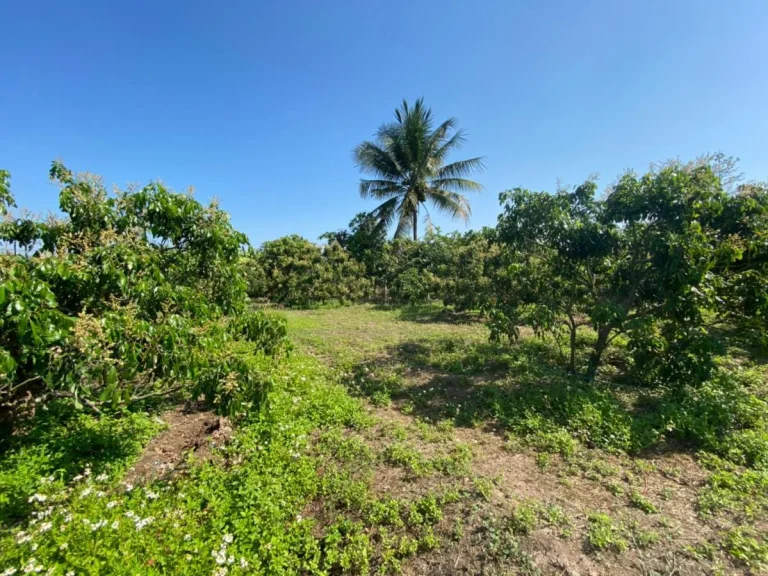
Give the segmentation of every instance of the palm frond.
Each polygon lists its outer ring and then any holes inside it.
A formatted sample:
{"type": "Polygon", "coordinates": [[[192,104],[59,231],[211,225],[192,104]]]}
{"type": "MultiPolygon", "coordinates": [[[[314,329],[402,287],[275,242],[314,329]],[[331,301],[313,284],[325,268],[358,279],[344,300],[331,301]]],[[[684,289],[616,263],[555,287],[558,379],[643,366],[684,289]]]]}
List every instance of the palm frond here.
{"type": "Polygon", "coordinates": [[[442,137],[442,140],[437,141],[434,149],[433,156],[436,166],[441,166],[445,163],[445,159],[450,152],[459,148],[465,141],[465,134],[463,130],[457,130],[450,138],[446,139],[446,135],[442,137]]]}
{"type": "Polygon", "coordinates": [[[377,225],[377,229],[382,230],[388,229],[394,221],[397,214],[398,205],[400,201],[400,197],[395,197],[386,201],[373,210],[370,214],[378,221],[377,225]]]}
{"type": "Polygon", "coordinates": [[[453,191],[436,188],[430,188],[427,192],[427,198],[436,209],[449,215],[454,219],[461,219],[468,223],[471,212],[471,208],[467,199],[462,195],[453,191]]]}
{"type": "Polygon", "coordinates": [[[403,193],[403,188],[399,182],[388,180],[371,180],[361,179],[359,185],[359,191],[361,198],[367,198],[384,199],[403,193]]]}
{"type": "Polygon", "coordinates": [[[398,207],[399,219],[398,225],[395,231],[394,237],[399,238],[409,234],[413,231],[413,224],[418,212],[418,200],[415,194],[405,194],[402,199],[398,207]]]}
{"type": "Polygon", "coordinates": [[[461,178],[437,178],[430,181],[431,186],[441,189],[465,192],[479,192],[483,190],[483,186],[472,180],[461,178]]]}
{"type": "Polygon", "coordinates": [[[394,180],[399,180],[403,175],[403,171],[397,162],[387,150],[372,142],[366,141],[356,147],[353,154],[356,162],[361,171],[372,173],[387,179],[394,180]]]}
{"type": "Polygon", "coordinates": [[[477,157],[472,159],[457,161],[444,166],[437,170],[436,175],[436,179],[449,178],[462,178],[474,172],[484,169],[484,166],[482,157],[477,157]]]}

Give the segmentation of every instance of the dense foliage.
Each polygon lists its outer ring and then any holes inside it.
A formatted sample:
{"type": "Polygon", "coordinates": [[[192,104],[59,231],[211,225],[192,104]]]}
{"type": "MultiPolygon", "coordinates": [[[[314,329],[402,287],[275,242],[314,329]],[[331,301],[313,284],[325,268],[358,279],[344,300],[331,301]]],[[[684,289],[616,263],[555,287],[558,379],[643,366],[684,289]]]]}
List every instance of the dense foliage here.
{"type": "Polygon", "coordinates": [[[303,307],[334,302],[351,302],[367,296],[371,289],[371,282],[365,275],[365,266],[355,260],[336,241],[322,248],[297,235],[293,235],[264,243],[260,249],[252,253],[246,265],[249,281],[249,294],[255,298],[263,297],[282,305],[303,307]]]}
{"type": "Polygon", "coordinates": [[[595,334],[585,373],[594,377],[608,344],[619,335],[625,336],[633,363],[646,381],[657,383],[704,382],[712,373],[715,342],[712,325],[737,318],[749,310],[759,323],[766,291],[757,297],[755,279],[765,282],[764,243],[766,190],[753,186],[732,196],[724,192],[721,181],[708,164],[688,165],[673,164],[641,176],[625,174],[602,201],[595,199],[596,185],[590,181],[573,190],[549,194],[517,189],[500,195],[504,210],[498,221],[498,238],[508,264],[495,293],[496,303],[492,310],[492,333],[516,337],[520,325],[532,326],[539,333],[548,332],[569,342],[571,370],[578,370],[576,354],[579,328],[590,326],[595,334]]]}
{"type": "MultiPolygon", "coordinates": [[[[60,208],[66,218],[34,222],[23,242],[19,241],[17,222],[3,229],[5,241],[18,243],[35,252],[27,256],[7,254],[0,255],[0,307],[4,311],[0,324],[0,400],[9,404],[28,394],[41,398],[66,398],[97,411],[176,392],[206,399],[226,411],[236,412],[262,402],[269,385],[258,376],[265,356],[277,354],[285,347],[285,327],[279,319],[247,311],[246,287],[239,261],[246,237],[232,229],[227,215],[214,204],[204,207],[188,195],[173,193],[157,182],[140,189],[109,195],[97,177],[77,177],[60,164],[54,162],[50,176],[61,185],[60,208]]],[[[6,205],[12,204],[7,175],[2,186],[6,205]]]]}
{"type": "Polygon", "coordinates": [[[348,302],[372,295],[382,302],[412,304],[439,301],[458,310],[477,310],[487,315],[493,339],[518,337],[521,326],[529,326],[540,336],[553,337],[560,347],[562,360],[570,370],[593,378],[603,363],[605,352],[618,338],[624,343],[621,364],[638,384],[658,386],[707,381],[714,371],[719,331],[736,332],[745,344],[765,346],[768,329],[768,298],[765,287],[768,276],[768,189],[762,184],[735,185],[733,160],[717,154],[686,165],[674,161],[640,176],[626,173],[599,199],[595,182],[589,181],[574,189],[551,193],[514,189],[500,195],[503,210],[496,227],[475,232],[443,234],[431,228],[421,239],[396,238],[388,241],[376,213],[356,215],[348,229],[322,235],[329,243],[325,250],[295,236],[269,242],[252,258],[249,279],[252,293],[289,306],[311,306],[331,301],[348,302]]]}

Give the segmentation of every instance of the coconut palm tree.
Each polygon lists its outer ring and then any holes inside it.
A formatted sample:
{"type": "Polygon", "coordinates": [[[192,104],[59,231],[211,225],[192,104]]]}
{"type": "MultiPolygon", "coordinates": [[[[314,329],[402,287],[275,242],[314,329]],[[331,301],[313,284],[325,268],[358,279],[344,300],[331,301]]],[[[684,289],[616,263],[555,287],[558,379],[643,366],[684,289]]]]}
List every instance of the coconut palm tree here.
{"type": "Polygon", "coordinates": [[[468,222],[471,211],[470,204],[462,192],[479,192],[482,185],[465,177],[484,167],[480,157],[445,164],[448,154],[459,147],[465,141],[463,131],[456,129],[456,118],[449,118],[434,129],[431,109],[425,107],[422,99],[418,99],[412,107],[405,101],[395,112],[395,121],[380,126],[374,142],[365,141],[354,149],[354,158],[361,171],[374,175],[376,179],[361,179],[359,190],[362,197],[385,201],[371,212],[381,227],[388,228],[397,220],[395,238],[412,234],[415,241],[418,237],[417,228],[419,208],[429,203],[437,210],[468,222]]]}

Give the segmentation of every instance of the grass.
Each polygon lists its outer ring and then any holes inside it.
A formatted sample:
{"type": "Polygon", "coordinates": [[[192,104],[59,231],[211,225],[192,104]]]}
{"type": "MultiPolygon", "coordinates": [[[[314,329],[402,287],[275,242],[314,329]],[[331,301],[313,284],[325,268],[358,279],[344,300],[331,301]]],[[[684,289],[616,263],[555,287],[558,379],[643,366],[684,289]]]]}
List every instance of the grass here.
{"type": "MultiPolygon", "coordinates": [[[[703,524],[712,520],[737,528],[762,525],[766,518],[764,463],[768,457],[768,390],[762,365],[741,355],[736,369],[728,356],[721,359],[722,369],[713,381],[696,390],[668,391],[641,390],[606,378],[596,385],[572,376],[563,369],[554,343],[525,335],[514,347],[489,344],[486,330],[473,316],[455,316],[438,306],[423,306],[405,311],[359,306],[346,309],[288,313],[290,330],[300,344],[316,350],[346,374],[345,383],[352,394],[370,399],[378,406],[396,409],[420,422],[451,422],[458,428],[505,430],[508,451],[533,450],[536,467],[544,474],[558,476],[563,487],[586,481],[600,485],[610,496],[624,501],[627,508],[653,518],[659,507],[648,497],[657,494],[664,503],[664,509],[694,506],[703,524]],[[683,472],[675,459],[658,465],[654,455],[693,454],[700,454],[702,464],[715,471],[699,492],[684,503],[677,500],[683,472]]],[[[610,529],[602,519],[588,522],[596,543],[591,550],[616,550],[631,546],[640,549],[658,546],[663,538],[650,527],[610,529]],[[616,537],[601,547],[599,535],[616,537]]],[[[609,350],[608,357],[621,360],[622,349],[609,350]]],[[[717,548],[727,553],[728,543],[721,537],[717,548]]],[[[688,473],[707,476],[707,472],[695,467],[688,473]]],[[[481,497],[487,498],[488,490],[480,490],[481,497]]]]}
{"type": "Polygon", "coordinates": [[[562,370],[554,344],[527,335],[514,347],[488,344],[486,327],[476,318],[432,305],[401,310],[367,306],[286,312],[295,353],[260,376],[273,387],[267,408],[238,425],[229,444],[216,450],[217,457],[167,481],[127,487],[122,476],[161,425],[152,414],[116,415],[100,419],[53,410],[36,414],[24,433],[4,441],[0,455],[0,574],[16,571],[87,574],[382,574],[442,572],[537,574],[545,564],[587,556],[602,570],[627,571],[640,555],[650,571],[672,571],[665,558],[693,573],[716,570],[722,564],[733,570],[761,570],[766,563],[765,528],[768,512],[765,460],[765,389],[756,367],[742,363],[737,372],[701,389],[680,394],[637,390],[615,382],[586,383],[562,370]],[[543,554],[536,540],[557,538],[558,545],[543,554]]]}

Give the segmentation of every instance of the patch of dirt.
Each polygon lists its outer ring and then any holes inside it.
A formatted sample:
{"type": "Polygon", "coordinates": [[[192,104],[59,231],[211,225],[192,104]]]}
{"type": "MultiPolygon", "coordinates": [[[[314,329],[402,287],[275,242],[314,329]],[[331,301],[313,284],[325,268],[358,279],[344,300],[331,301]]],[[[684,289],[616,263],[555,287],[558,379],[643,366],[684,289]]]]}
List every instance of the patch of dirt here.
{"type": "MultiPolygon", "coordinates": [[[[606,574],[662,574],[691,575],[704,573],[705,569],[700,563],[680,553],[682,546],[708,540],[714,536],[714,530],[698,518],[695,511],[696,491],[704,476],[688,455],[666,455],[652,460],[656,470],[639,474],[641,482],[636,489],[659,505],[661,514],[646,514],[629,506],[626,495],[614,496],[599,482],[580,475],[568,476],[566,483],[558,473],[562,466],[554,456],[552,468],[543,471],[538,467],[534,454],[527,451],[510,451],[500,436],[481,429],[455,428],[452,433],[453,440],[470,446],[473,452],[472,475],[495,480],[489,502],[476,502],[473,513],[464,519],[467,535],[462,541],[436,551],[420,555],[404,566],[404,574],[512,574],[517,572],[499,572],[499,566],[489,563],[486,552],[488,536],[482,525],[490,518],[508,517],[521,501],[531,501],[559,506],[571,520],[572,534],[563,539],[554,528],[544,526],[519,539],[521,548],[542,574],[594,576],[606,574]],[[661,541],[646,551],[634,547],[621,554],[610,553],[590,554],[585,552],[587,514],[596,511],[605,512],[618,521],[636,525],[639,530],[659,532],[661,541]],[[675,479],[666,477],[657,470],[674,468],[682,473],[675,479]],[[665,488],[672,496],[663,503],[657,496],[665,488]]],[[[413,417],[401,413],[395,408],[372,409],[378,420],[407,427],[414,422],[413,417]]],[[[387,492],[401,480],[402,471],[395,470],[376,478],[376,484],[383,484],[387,492]]],[[[610,461],[621,470],[629,470],[629,460],[596,453],[595,457],[610,461]]],[[[412,490],[423,489],[421,480],[412,490]]],[[[632,488],[624,484],[628,492],[632,488]]]]}
{"type": "Polygon", "coordinates": [[[232,428],[228,419],[216,415],[209,411],[189,411],[179,408],[162,414],[161,419],[167,424],[167,428],[150,441],[138,461],[126,474],[125,481],[131,483],[145,483],[161,479],[165,480],[179,472],[183,467],[189,454],[192,453],[197,461],[203,462],[209,460],[213,457],[212,449],[228,442],[232,434],[232,428]]]}

